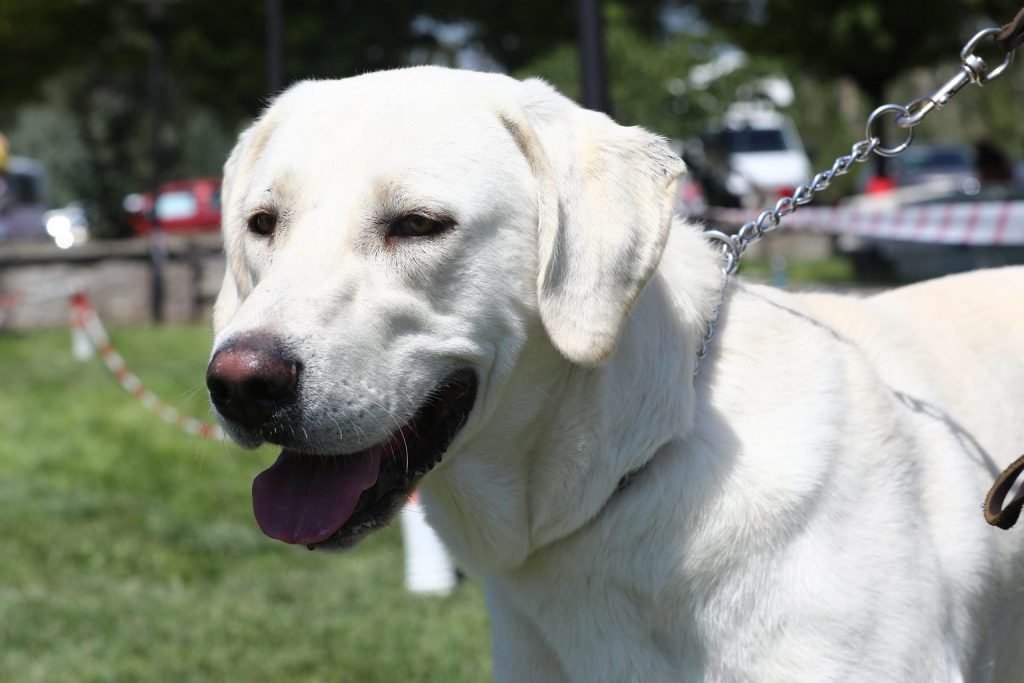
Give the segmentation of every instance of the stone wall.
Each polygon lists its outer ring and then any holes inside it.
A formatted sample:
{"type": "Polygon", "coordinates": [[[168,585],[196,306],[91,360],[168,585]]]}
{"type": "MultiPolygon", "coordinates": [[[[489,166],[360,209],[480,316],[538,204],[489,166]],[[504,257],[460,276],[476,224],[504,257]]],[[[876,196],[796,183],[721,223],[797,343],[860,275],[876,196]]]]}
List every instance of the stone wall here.
{"type": "MultiPolygon", "coordinates": [[[[80,287],[88,294],[104,322],[115,324],[137,324],[151,321],[153,302],[153,269],[149,241],[144,238],[89,243],[63,250],[48,242],[0,242],[0,329],[20,329],[65,326],[68,320],[68,294],[80,287]]],[[[167,238],[167,256],[163,279],[164,289],[163,319],[168,322],[206,321],[224,273],[224,264],[220,236],[214,233],[193,236],[167,238]]]]}

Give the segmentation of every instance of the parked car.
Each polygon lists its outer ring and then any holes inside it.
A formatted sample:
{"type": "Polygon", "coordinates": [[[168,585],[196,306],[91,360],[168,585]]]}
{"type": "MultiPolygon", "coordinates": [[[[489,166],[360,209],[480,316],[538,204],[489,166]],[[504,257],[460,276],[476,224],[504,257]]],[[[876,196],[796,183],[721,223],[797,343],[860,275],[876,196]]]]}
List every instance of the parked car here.
{"type": "Polygon", "coordinates": [[[20,239],[47,238],[44,215],[46,211],[46,176],[42,166],[37,161],[23,157],[14,156],[9,158],[5,172],[0,173],[0,240],[9,239],[20,239]]]}
{"type": "Polygon", "coordinates": [[[899,155],[887,161],[884,175],[879,175],[874,166],[867,168],[859,183],[862,192],[868,196],[896,192],[892,199],[900,204],[954,193],[973,194],[978,192],[981,185],[975,149],[968,145],[960,144],[923,144],[910,147],[899,155]]]}
{"type": "Polygon", "coordinates": [[[810,161],[798,134],[789,118],[773,109],[753,104],[732,107],[724,118],[721,125],[711,129],[702,136],[704,153],[710,163],[722,168],[726,174],[725,189],[732,195],[742,197],[745,205],[752,208],[771,202],[781,196],[791,195],[797,186],[808,181],[812,175],[810,161]]]}
{"type": "MultiPolygon", "coordinates": [[[[861,181],[863,193],[846,199],[843,206],[865,210],[893,210],[930,204],[959,204],[963,203],[1024,201],[1024,184],[1015,174],[1014,163],[984,143],[969,145],[951,144],[913,145],[891,161],[883,178],[868,172],[861,181]]],[[[836,236],[835,251],[849,257],[861,276],[895,275],[904,280],[919,280],[977,268],[1024,263],[1024,247],[1003,245],[956,245],[873,238],[850,234],[836,236]]]]}
{"type": "MultiPolygon", "coordinates": [[[[155,209],[156,218],[161,229],[169,233],[182,233],[216,231],[220,228],[221,212],[220,193],[221,181],[219,177],[181,180],[165,183],[159,187],[155,209]]],[[[153,202],[151,193],[128,195],[124,201],[124,208],[128,212],[133,230],[142,236],[152,231],[153,202]]]]}

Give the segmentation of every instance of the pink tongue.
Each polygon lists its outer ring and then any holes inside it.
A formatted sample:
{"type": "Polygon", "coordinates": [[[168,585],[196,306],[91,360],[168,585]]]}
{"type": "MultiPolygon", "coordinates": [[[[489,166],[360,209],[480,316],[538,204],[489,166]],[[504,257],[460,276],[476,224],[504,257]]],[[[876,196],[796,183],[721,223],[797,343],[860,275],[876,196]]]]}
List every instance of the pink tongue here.
{"type": "Polygon", "coordinates": [[[324,541],[340,529],[352,515],[362,492],[373,486],[377,479],[381,460],[379,448],[367,452],[337,457],[310,455],[284,450],[274,464],[254,479],[252,489],[254,515],[262,531],[269,537],[292,544],[309,544],[324,541]]]}

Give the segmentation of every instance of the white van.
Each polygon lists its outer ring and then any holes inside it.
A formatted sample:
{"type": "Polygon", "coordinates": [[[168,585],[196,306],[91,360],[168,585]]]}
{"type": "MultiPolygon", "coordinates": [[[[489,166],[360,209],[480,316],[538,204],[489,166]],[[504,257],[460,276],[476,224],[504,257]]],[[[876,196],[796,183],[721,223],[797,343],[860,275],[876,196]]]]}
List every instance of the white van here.
{"type": "Polygon", "coordinates": [[[810,180],[812,170],[809,159],[798,134],[790,119],[772,108],[754,105],[736,105],[727,112],[720,127],[710,130],[704,137],[705,154],[726,168],[726,188],[732,194],[740,198],[745,207],[756,208],[774,202],[781,196],[791,195],[797,186],[810,180]]]}

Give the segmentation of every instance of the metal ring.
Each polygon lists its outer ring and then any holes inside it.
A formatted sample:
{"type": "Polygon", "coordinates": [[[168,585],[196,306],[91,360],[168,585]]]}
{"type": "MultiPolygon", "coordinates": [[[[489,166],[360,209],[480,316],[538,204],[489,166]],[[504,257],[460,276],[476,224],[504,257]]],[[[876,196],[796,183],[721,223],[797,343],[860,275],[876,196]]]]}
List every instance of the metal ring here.
{"type": "Polygon", "coordinates": [[[734,237],[723,232],[715,230],[707,230],[704,234],[710,239],[719,243],[726,262],[723,266],[723,271],[726,275],[730,275],[735,271],[739,264],[739,260],[740,250],[736,242],[734,237]]]}
{"type": "Polygon", "coordinates": [[[982,59],[973,54],[974,50],[982,40],[988,37],[994,37],[1001,32],[1002,28],[989,28],[978,32],[968,41],[960,52],[961,62],[973,71],[979,84],[984,85],[1001,76],[1013,61],[1014,51],[1007,52],[1004,61],[990,72],[982,59]],[[981,70],[967,63],[972,57],[982,65],[981,70]]]}
{"type": "MultiPolygon", "coordinates": [[[[881,142],[881,136],[875,133],[875,125],[881,116],[891,112],[897,114],[905,120],[911,116],[907,107],[896,104],[888,104],[879,107],[872,112],[868,118],[866,128],[866,138],[871,139],[877,139],[881,142]]],[[[907,135],[903,142],[893,147],[883,147],[880,142],[874,149],[875,153],[885,157],[892,157],[898,155],[909,147],[913,140],[914,135],[913,128],[907,128],[907,135]]]]}

